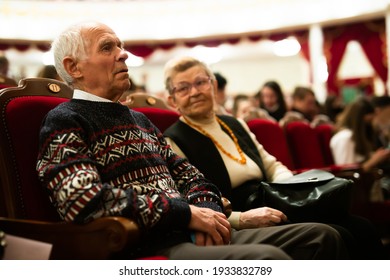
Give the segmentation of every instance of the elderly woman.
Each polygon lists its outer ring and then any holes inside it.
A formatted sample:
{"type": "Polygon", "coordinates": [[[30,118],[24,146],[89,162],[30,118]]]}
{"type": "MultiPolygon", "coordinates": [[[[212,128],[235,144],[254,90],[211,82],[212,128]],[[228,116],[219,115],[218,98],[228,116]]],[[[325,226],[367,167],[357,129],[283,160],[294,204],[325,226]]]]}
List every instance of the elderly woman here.
{"type": "MultiPolygon", "coordinates": [[[[279,210],[267,207],[262,207],[258,197],[260,181],[277,181],[293,176],[290,170],[265,150],[243,121],[230,116],[216,115],[214,111],[214,94],[217,85],[213,74],[206,64],[193,58],[187,57],[168,62],[165,68],[165,84],[171,102],[181,114],[180,119],[165,131],[166,139],[176,153],[185,157],[219,188],[224,196],[229,198],[232,202],[233,212],[229,219],[233,228],[242,229],[258,227],[267,227],[287,222],[287,216],[279,210]]],[[[348,244],[352,258],[373,259],[383,258],[383,246],[372,225],[367,221],[359,217],[349,216],[336,225],[332,225],[342,234],[344,239],[348,244]],[[354,252],[355,244],[359,244],[358,252],[354,252]]]]}

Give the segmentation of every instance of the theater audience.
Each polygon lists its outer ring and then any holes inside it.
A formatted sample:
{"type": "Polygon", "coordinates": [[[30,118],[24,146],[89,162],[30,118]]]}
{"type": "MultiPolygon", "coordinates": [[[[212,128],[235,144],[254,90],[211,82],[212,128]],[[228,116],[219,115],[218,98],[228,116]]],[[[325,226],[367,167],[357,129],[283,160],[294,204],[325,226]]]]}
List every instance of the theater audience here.
{"type": "MultiPolygon", "coordinates": [[[[40,137],[40,151],[37,163],[37,169],[40,180],[49,193],[52,202],[63,219],[68,222],[83,223],[105,216],[121,216],[133,219],[140,228],[141,236],[133,257],[158,254],[173,259],[334,259],[345,257],[344,245],[337,231],[327,226],[313,223],[237,231],[232,229],[223,212],[220,192],[217,187],[206,179],[195,167],[172,151],[161,133],[145,116],[118,103],[119,98],[130,86],[128,70],[125,62],[128,56],[120,40],[111,28],[103,24],[94,22],[85,22],[63,31],[52,45],[57,70],[63,80],[74,87],[73,98],[50,111],[43,122],[40,137]]],[[[184,92],[193,85],[179,84],[175,82],[175,92],[184,92]]],[[[206,86],[211,80],[196,80],[195,87],[200,88],[206,86]]]]}

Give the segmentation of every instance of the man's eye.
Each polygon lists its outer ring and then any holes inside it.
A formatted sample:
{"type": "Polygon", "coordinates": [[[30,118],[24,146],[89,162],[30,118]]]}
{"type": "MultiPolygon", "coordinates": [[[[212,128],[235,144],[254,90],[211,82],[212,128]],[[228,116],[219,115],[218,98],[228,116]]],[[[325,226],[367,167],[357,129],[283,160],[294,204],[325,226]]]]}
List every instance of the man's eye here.
{"type": "Polygon", "coordinates": [[[104,45],[102,48],[103,51],[110,51],[111,49],[111,45],[104,45]]]}

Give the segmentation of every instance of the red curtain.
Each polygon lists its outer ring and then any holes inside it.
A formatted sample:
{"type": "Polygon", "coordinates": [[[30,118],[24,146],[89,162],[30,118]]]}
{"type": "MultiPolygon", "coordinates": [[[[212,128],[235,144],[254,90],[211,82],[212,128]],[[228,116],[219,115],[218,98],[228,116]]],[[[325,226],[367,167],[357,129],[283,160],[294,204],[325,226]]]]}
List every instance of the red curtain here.
{"type": "Polygon", "coordinates": [[[337,75],[338,70],[347,45],[349,41],[354,40],[358,41],[361,45],[370,62],[378,75],[386,85],[387,79],[387,75],[388,69],[387,65],[385,19],[372,20],[374,21],[363,22],[341,26],[329,27],[323,29],[324,37],[324,52],[327,59],[328,69],[328,75],[327,88],[329,93],[339,94],[339,91],[337,75]]]}

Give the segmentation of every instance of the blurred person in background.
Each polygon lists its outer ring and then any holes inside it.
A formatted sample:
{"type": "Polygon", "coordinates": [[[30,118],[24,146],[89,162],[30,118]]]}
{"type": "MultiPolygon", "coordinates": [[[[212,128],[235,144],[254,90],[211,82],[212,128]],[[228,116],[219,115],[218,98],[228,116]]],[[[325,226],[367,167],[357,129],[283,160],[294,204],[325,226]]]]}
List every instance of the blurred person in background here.
{"type": "Polygon", "coordinates": [[[37,77],[44,78],[48,78],[57,80],[62,81],[62,80],[58,74],[56,69],[54,65],[44,65],[39,71],[37,75],[37,77]]]}
{"type": "Polygon", "coordinates": [[[17,86],[17,82],[12,78],[9,75],[9,61],[5,55],[1,55],[0,53],[0,88],[2,87],[17,86]]]}
{"type": "Polygon", "coordinates": [[[325,123],[333,123],[327,115],[323,114],[321,104],[317,100],[315,96],[314,92],[310,87],[297,86],[294,90],[291,96],[291,102],[292,100],[291,108],[279,122],[281,126],[284,126],[290,122],[295,121],[303,121],[309,123],[313,127],[325,123]]]}
{"type": "Polygon", "coordinates": [[[227,100],[226,89],[227,83],[227,79],[221,74],[217,72],[215,73],[214,73],[217,83],[217,90],[215,96],[215,110],[216,114],[223,115],[230,115],[230,112],[226,109],[225,104],[227,100]]]}
{"type": "Polygon", "coordinates": [[[368,98],[363,96],[358,98],[348,104],[338,120],[336,124],[336,133],[331,137],[330,145],[335,162],[337,165],[359,163],[364,171],[369,171],[376,167],[380,164],[389,160],[390,158],[390,150],[383,147],[377,148],[376,140],[378,135],[375,131],[373,124],[375,113],[374,107],[368,98]]]}
{"type": "Polygon", "coordinates": [[[258,102],[259,107],[267,111],[271,117],[278,121],[283,118],[287,111],[287,107],[283,92],[279,84],[275,81],[267,81],[255,96],[255,98],[258,102]]]}
{"type": "MultiPolygon", "coordinates": [[[[371,100],[374,110],[373,126],[376,134],[377,134],[377,147],[379,148],[390,149],[390,96],[382,95],[384,96],[374,96],[371,100]]],[[[383,172],[383,176],[379,180],[379,184],[383,194],[383,199],[390,199],[390,159],[379,164],[378,166],[383,172]]]]}
{"type": "Polygon", "coordinates": [[[328,116],[330,120],[334,123],[336,123],[338,117],[343,111],[345,107],[345,105],[343,101],[341,96],[333,94],[327,96],[323,107],[323,113],[328,116]]]}
{"type": "Polygon", "coordinates": [[[241,119],[247,122],[253,119],[263,118],[264,119],[268,119],[273,121],[277,121],[272,117],[271,117],[267,111],[256,106],[256,103],[253,98],[245,94],[239,94],[234,97],[233,101],[233,105],[232,112],[234,117],[241,119]]]}

